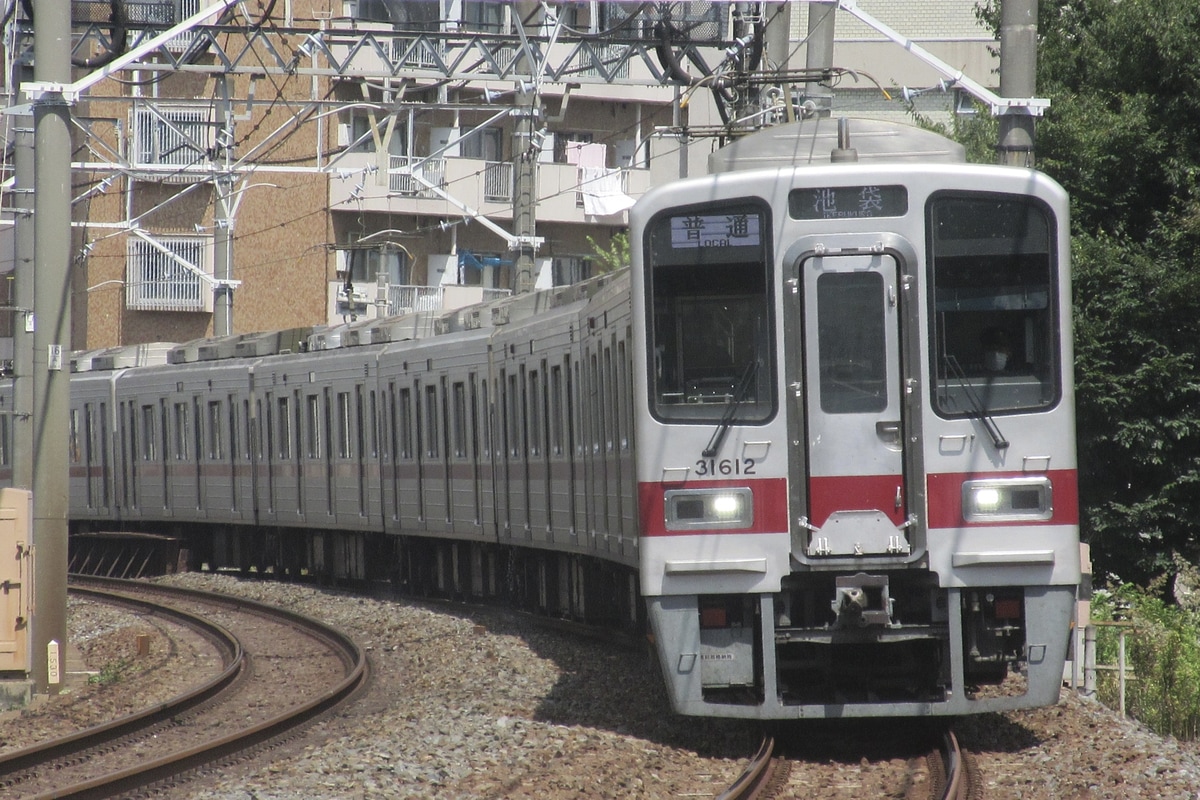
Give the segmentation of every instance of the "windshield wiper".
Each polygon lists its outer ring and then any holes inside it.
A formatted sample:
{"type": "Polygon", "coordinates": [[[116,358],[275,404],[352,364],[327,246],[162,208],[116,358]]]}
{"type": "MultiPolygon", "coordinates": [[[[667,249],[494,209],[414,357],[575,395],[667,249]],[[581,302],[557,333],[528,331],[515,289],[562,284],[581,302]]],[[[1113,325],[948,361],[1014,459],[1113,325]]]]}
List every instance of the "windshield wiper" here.
{"type": "Polygon", "coordinates": [[[745,368],[733,393],[728,400],[722,417],[707,446],[702,452],[702,458],[714,458],[719,451],[724,438],[729,428],[736,418],[736,413],[748,394],[750,388],[757,373],[758,362],[756,357],[750,361],[745,368]]]}
{"type": "Polygon", "coordinates": [[[975,417],[980,420],[997,450],[1006,449],[1010,444],[1000,431],[995,421],[987,410],[985,405],[975,391],[955,357],[949,354],[943,354],[943,360],[950,372],[963,390],[972,408],[975,417]]]}

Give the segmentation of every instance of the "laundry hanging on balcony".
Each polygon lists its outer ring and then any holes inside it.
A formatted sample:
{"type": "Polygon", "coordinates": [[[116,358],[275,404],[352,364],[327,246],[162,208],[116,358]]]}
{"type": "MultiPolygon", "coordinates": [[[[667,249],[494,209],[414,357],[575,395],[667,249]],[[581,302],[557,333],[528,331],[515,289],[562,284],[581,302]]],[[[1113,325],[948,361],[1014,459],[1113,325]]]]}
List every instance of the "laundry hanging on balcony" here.
{"type": "Polygon", "coordinates": [[[623,192],[624,172],[618,169],[610,169],[606,167],[580,167],[579,172],[579,190],[582,196],[585,215],[608,216],[618,214],[630,208],[636,201],[623,192]]]}

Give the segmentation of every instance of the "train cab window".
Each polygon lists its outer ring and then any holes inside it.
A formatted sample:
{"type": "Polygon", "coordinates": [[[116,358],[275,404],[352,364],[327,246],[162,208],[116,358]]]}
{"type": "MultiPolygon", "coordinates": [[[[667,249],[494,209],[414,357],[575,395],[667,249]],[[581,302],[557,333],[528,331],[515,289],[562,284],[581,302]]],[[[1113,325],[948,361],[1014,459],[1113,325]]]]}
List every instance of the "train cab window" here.
{"type": "Polygon", "coordinates": [[[664,422],[720,422],[726,419],[743,423],[762,423],[772,417],[775,410],[771,268],[771,224],[768,209],[756,202],[746,200],[667,211],[650,222],[644,247],[651,404],[653,415],[664,422]]]}
{"type": "Polygon", "coordinates": [[[878,272],[824,273],[817,278],[817,306],[820,386],[819,393],[821,408],[825,413],[863,413],[884,411],[888,407],[887,384],[887,361],[878,354],[885,353],[885,291],[883,278],[878,272]]]}
{"type": "Polygon", "coordinates": [[[935,195],[929,202],[930,304],[934,311],[931,347],[933,407],[945,418],[1047,409],[1057,403],[1061,395],[1059,344],[1056,307],[1058,287],[1056,282],[1055,221],[1046,207],[1032,198],[980,193],[935,195]]]}

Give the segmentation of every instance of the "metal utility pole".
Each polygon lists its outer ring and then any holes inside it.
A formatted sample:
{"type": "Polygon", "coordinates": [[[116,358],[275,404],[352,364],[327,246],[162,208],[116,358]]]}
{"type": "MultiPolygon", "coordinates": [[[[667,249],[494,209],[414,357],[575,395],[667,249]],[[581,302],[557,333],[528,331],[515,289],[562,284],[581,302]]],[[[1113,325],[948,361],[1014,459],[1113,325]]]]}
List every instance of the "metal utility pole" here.
{"type": "MultiPolygon", "coordinates": [[[[1033,98],[1036,88],[1036,44],[1038,0],[1003,0],[1001,10],[1000,47],[1000,96],[1007,98],[1033,98]]],[[[1011,107],[999,120],[998,162],[1003,165],[1034,167],[1034,116],[1011,107]]]]}
{"type": "Polygon", "coordinates": [[[64,0],[35,0],[34,79],[42,87],[33,94],[35,161],[34,227],[36,240],[34,259],[34,308],[36,312],[33,335],[33,494],[34,612],[32,622],[32,678],[37,692],[57,694],[66,671],[66,576],[67,570],[69,362],[71,324],[70,257],[71,227],[70,178],[71,149],[69,100],[59,89],[70,82],[70,7],[64,0]]]}

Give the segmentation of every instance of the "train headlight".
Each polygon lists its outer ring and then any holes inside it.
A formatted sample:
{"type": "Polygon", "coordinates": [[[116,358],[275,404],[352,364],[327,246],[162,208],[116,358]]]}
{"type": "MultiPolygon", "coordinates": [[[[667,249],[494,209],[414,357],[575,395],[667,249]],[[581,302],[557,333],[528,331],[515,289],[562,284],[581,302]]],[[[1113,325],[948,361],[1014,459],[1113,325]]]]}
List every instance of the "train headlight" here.
{"type": "Polygon", "coordinates": [[[720,529],[743,528],[750,527],[753,522],[753,496],[750,488],[715,488],[711,489],[695,489],[669,490],[664,493],[665,524],[666,530],[720,529]]]}
{"type": "Polygon", "coordinates": [[[1004,478],[966,481],[962,488],[963,517],[967,522],[991,522],[1037,520],[1048,520],[1053,516],[1052,487],[1048,478],[1004,478]]]}

